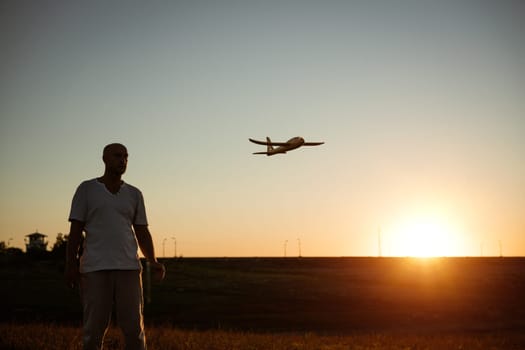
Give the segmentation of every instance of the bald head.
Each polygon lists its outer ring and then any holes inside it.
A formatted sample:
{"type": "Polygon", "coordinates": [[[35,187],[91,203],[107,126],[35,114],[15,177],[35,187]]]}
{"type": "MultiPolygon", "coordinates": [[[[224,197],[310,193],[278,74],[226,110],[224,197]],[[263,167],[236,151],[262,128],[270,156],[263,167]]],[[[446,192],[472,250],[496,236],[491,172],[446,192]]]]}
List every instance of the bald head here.
{"type": "Polygon", "coordinates": [[[107,145],[106,145],[103,150],[103,157],[104,157],[111,152],[112,152],[116,149],[123,149],[127,152],[126,148],[123,144],[117,143],[112,143],[107,145]]]}
{"type": "Polygon", "coordinates": [[[122,175],[126,171],[128,155],[127,150],[125,146],[119,143],[112,143],[104,147],[103,154],[103,160],[106,167],[106,171],[114,175],[122,175]]]}

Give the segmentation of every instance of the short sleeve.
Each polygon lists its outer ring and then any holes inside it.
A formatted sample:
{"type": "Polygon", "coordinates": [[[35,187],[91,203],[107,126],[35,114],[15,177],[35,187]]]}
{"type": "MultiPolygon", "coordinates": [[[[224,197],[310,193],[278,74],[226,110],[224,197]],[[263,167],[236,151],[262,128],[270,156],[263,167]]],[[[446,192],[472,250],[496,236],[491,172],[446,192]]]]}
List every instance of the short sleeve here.
{"type": "Polygon", "coordinates": [[[85,222],[87,217],[87,201],[85,188],[85,184],[83,183],[79,185],[73,197],[71,208],[69,216],[69,221],[75,220],[85,222]]]}
{"type": "Polygon", "coordinates": [[[143,196],[141,192],[137,190],[137,203],[135,215],[133,223],[135,225],[148,225],[148,224],[145,207],[144,200],[143,196]]]}

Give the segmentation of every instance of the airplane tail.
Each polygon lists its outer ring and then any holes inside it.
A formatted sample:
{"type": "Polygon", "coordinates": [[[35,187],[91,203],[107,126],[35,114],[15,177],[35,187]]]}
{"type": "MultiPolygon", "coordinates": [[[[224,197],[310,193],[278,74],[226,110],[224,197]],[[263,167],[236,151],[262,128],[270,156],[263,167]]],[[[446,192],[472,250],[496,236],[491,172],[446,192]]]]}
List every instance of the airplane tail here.
{"type": "Polygon", "coordinates": [[[268,137],[266,137],[266,143],[264,143],[264,142],[251,139],[249,140],[252,142],[263,145],[266,144],[267,146],[267,151],[265,152],[256,152],[252,154],[264,154],[268,156],[275,154],[274,148],[272,144],[271,139],[268,137]]]}
{"type": "Polygon", "coordinates": [[[270,154],[273,150],[274,149],[271,143],[271,139],[267,136],[266,138],[267,142],[267,153],[270,154]]]}

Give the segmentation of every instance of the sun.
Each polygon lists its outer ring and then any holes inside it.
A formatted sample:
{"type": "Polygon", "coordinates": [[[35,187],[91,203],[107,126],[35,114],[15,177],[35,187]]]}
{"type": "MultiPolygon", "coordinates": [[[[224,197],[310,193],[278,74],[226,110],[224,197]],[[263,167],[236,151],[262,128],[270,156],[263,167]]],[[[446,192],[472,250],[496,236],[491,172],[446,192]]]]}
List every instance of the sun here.
{"type": "Polygon", "coordinates": [[[400,224],[393,230],[392,237],[392,243],[394,250],[394,255],[402,256],[421,257],[436,257],[457,255],[457,233],[446,220],[430,217],[417,217],[405,221],[400,224]]]}

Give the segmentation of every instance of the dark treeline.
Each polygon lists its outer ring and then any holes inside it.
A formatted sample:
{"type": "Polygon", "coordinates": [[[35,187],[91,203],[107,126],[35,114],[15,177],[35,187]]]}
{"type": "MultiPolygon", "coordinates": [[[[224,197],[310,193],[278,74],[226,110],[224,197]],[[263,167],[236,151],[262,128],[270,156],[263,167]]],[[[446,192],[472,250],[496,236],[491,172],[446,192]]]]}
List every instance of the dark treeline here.
{"type": "Polygon", "coordinates": [[[55,241],[50,250],[38,249],[32,249],[25,252],[21,249],[17,247],[9,247],[4,241],[0,241],[0,263],[4,264],[19,263],[26,261],[45,260],[49,260],[64,261],[66,254],[66,249],[68,236],[61,233],[58,233],[55,241]]]}

